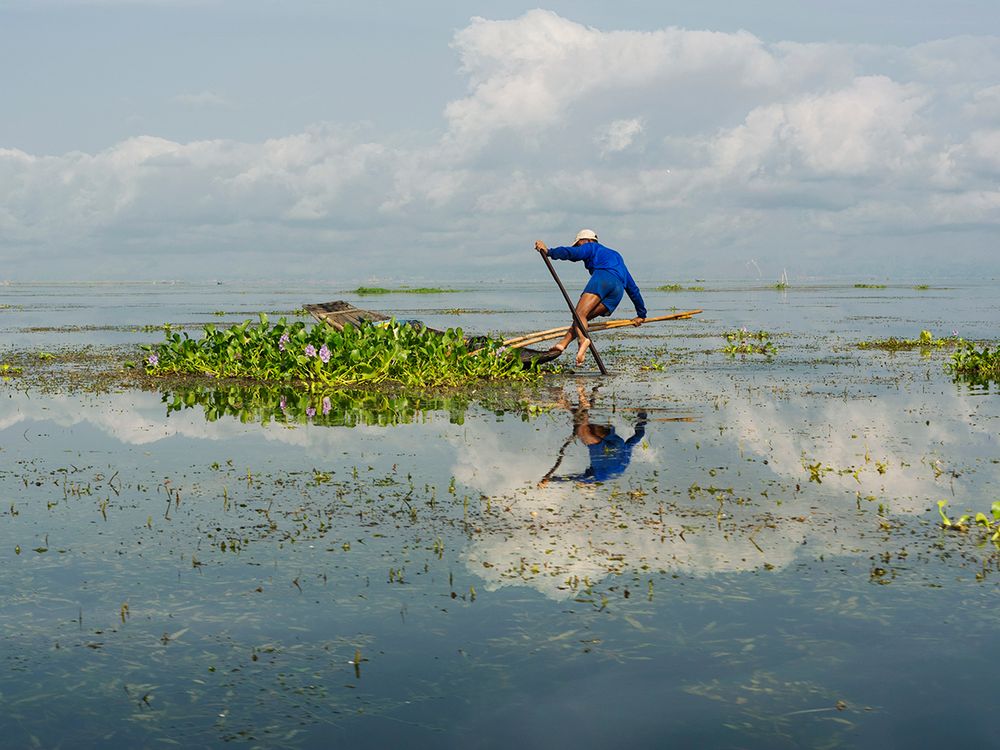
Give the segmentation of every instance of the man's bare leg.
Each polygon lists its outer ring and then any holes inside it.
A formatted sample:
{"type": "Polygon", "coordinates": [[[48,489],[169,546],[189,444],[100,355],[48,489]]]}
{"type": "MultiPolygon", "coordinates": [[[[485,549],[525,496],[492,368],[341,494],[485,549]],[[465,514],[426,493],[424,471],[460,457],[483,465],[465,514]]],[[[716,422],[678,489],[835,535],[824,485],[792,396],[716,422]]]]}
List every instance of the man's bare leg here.
{"type": "MultiPolygon", "coordinates": [[[[607,314],[607,309],[596,294],[583,293],[576,307],[577,314],[584,323],[597,316],[607,314]]],[[[574,338],[578,338],[582,341],[587,340],[579,337],[579,333],[575,324],[571,324],[570,328],[561,340],[549,350],[564,351],[574,338]]],[[[582,364],[582,359],[578,359],[578,364],[582,364]]],[[[589,341],[585,348],[589,346],[589,341]]]]}
{"type": "Polygon", "coordinates": [[[583,331],[575,330],[579,346],[575,362],[579,367],[584,363],[587,351],[591,343],[587,334],[588,328],[588,321],[597,316],[606,313],[607,309],[603,304],[598,296],[590,293],[583,293],[576,307],[577,315],[583,325],[583,331]]]}

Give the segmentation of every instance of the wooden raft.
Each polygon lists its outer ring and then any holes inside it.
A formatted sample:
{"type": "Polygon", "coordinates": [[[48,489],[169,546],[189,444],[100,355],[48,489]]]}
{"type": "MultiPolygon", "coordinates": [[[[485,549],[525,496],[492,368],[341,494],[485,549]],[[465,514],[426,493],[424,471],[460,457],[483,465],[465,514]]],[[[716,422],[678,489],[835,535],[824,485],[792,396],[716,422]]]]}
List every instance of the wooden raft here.
{"type": "Polygon", "coordinates": [[[344,301],[333,301],[325,303],[304,305],[303,308],[316,319],[329,325],[339,331],[343,330],[345,325],[349,324],[357,328],[364,322],[371,322],[388,321],[392,317],[379,313],[360,309],[344,301]]]}

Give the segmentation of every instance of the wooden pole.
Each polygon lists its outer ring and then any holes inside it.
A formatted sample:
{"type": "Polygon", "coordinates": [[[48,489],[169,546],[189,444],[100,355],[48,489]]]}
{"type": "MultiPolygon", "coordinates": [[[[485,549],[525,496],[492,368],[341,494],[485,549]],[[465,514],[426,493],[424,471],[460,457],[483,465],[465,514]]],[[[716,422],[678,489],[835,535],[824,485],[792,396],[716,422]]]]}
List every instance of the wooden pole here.
{"type": "Polygon", "coordinates": [[[608,372],[585,327],[578,314],[572,301],[553,266],[546,252],[539,252],[553,278],[556,282],[571,312],[572,316],[580,335],[586,338],[590,345],[588,347],[591,351],[602,375],[608,375],[608,372]]]}

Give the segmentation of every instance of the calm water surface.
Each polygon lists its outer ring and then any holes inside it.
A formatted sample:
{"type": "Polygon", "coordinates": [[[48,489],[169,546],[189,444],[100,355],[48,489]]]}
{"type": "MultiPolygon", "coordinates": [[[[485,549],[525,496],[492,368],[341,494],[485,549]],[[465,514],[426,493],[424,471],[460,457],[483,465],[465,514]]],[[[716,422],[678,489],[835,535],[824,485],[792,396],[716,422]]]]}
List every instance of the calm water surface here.
{"type": "MultiPolygon", "coordinates": [[[[996,388],[955,384],[942,369],[948,353],[859,351],[858,340],[934,333],[992,340],[997,330],[996,286],[978,283],[931,290],[820,285],[781,292],[748,284],[707,284],[704,292],[648,293],[650,310],[705,308],[698,318],[597,338],[613,376],[603,379],[584,367],[525,389],[442,394],[305,394],[286,389],[190,387],[104,393],[24,388],[17,377],[0,384],[1,734],[12,747],[203,746],[369,746],[502,747],[699,745],[721,747],[873,747],[938,744],[987,746],[996,729],[988,699],[996,689],[997,551],[981,534],[942,532],[936,502],[947,499],[949,514],[984,512],[1000,497],[1000,408],[996,388]],[[721,333],[743,326],[772,331],[780,351],[771,359],[725,357],[721,333]]],[[[322,287],[165,284],[22,286],[0,286],[0,358],[24,349],[60,354],[84,346],[133,346],[160,338],[150,326],[237,322],[261,312],[293,314],[302,304],[339,298],[441,327],[508,333],[558,326],[565,316],[549,285],[472,285],[455,294],[360,297],[322,287]]]]}

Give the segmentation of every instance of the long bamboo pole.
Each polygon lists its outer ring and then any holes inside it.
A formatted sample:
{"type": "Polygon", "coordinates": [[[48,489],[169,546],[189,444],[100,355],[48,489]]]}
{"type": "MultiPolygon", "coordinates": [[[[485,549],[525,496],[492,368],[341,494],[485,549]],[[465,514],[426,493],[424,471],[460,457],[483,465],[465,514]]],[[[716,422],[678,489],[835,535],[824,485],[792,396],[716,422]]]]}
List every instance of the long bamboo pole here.
{"type": "MultiPolygon", "coordinates": [[[[545,341],[561,338],[569,329],[568,325],[563,327],[534,332],[506,340],[503,343],[511,348],[520,348],[545,341]]],[[[619,319],[610,321],[595,323],[590,326],[591,332],[620,328],[634,325],[630,319],[619,319]]],[[[661,316],[647,318],[643,324],[668,320],[684,320],[702,312],[702,310],[692,310],[661,316]]]]}
{"type": "MultiPolygon", "coordinates": [[[[568,325],[525,334],[505,340],[503,344],[509,346],[514,345],[521,341],[529,339],[556,333],[565,334],[569,329],[568,325]]],[[[683,311],[660,316],[646,318],[643,324],[660,321],[686,319],[702,312],[701,308],[695,310],[683,311]]],[[[631,319],[617,319],[613,320],[592,323],[589,327],[591,331],[597,331],[629,325],[633,325],[631,319]]]]}
{"type": "Polygon", "coordinates": [[[591,351],[602,375],[608,375],[608,372],[602,360],[589,335],[586,327],[580,318],[573,303],[550,260],[546,252],[540,250],[540,254],[552,276],[556,282],[571,312],[573,319],[578,331],[578,335],[587,339],[591,351]]]}

